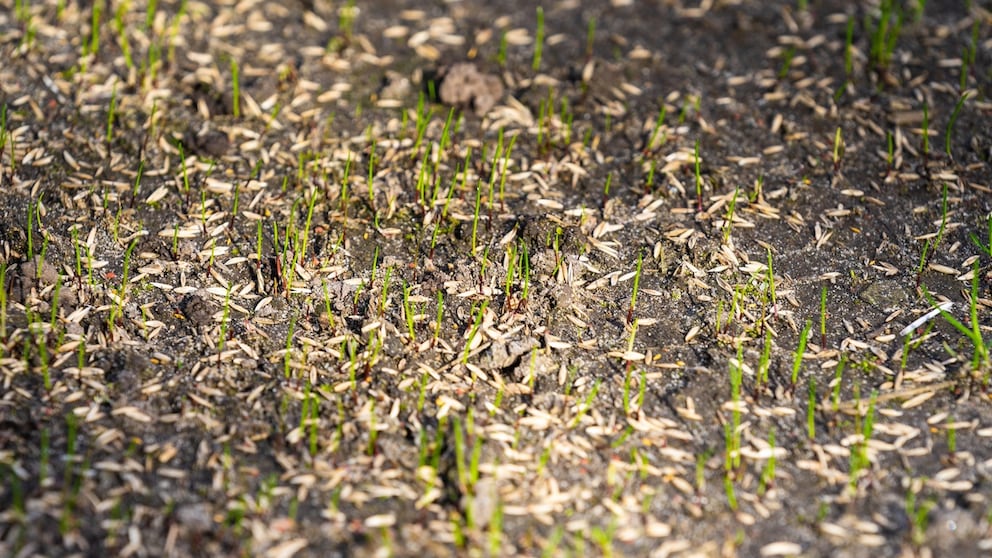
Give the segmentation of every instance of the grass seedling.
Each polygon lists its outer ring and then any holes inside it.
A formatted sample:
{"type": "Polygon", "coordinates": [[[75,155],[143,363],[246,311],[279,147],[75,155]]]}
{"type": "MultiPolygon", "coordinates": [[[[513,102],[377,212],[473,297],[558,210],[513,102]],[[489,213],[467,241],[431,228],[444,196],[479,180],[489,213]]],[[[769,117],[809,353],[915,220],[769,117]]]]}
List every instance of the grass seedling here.
{"type": "Polygon", "coordinates": [[[410,300],[411,286],[404,280],[403,287],[403,312],[410,340],[412,342],[416,340],[414,324],[414,307],[410,300]]]}
{"type": "Polygon", "coordinates": [[[629,326],[632,322],[639,289],[639,284],[641,275],[643,259],[643,251],[638,252],[638,258],[633,283],[633,287],[631,299],[626,318],[626,322],[629,326]]]}
{"type": "MultiPolygon", "coordinates": [[[[307,431],[309,426],[310,409],[312,396],[311,391],[312,386],[309,381],[304,383],[301,406],[299,430],[303,432],[307,431]]],[[[314,452],[310,452],[311,458],[312,458],[314,452]]]]}
{"type": "Polygon", "coordinates": [[[795,53],[795,47],[790,46],[783,54],[783,61],[778,73],[778,77],[780,80],[784,79],[788,76],[795,53]]]}
{"type": "Polygon", "coordinates": [[[73,510],[80,486],[74,478],[77,452],[78,420],[75,414],[71,411],[65,415],[66,427],[66,451],[64,460],[66,464],[63,477],[64,495],[64,503],[60,523],[60,533],[64,535],[69,531],[74,522],[73,510]]]}
{"type": "Polygon", "coordinates": [[[666,140],[666,136],[661,134],[664,127],[664,122],[667,112],[667,108],[663,100],[660,104],[659,112],[650,136],[644,150],[646,152],[654,150],[657,147],[664,144],[666,140]],[[660,141],[656,147],[659,136],[661,136],[660,141]]]}
{"type": "MultiPolygon", "coordinates": [[[[868,407],[860,427],[861,439],[852,447],[850,457],[849,489],[854,490],[861,475],[861,472],[870,466],[870,459],[868,453],[868,443],[872,436],[874,427],[876,403],[878,394],[877,390],[873,390],[870,397],[868,407]]],[[[858,399],[858,390],[855,391],[856,399],[858,399]]],[[[860,413],[856,418],[861,420],[860,413]]]]}
{"type": "Polygon", "coordinates": [[[600,379],[596,379],[593,385],[582,404],[579,408],[576,415],[569,425],[573,428],[579,424],[587,412],[591,409],[593,402],[597,396],[601,381],[600,379]]]}
{"type": "MultiPolygon", "coordinates": [[[[0,263],[0,340],[7,341],[7,307],[8,303],[7,290],[7,273],[8,265],[6,262],[0,263]]],[[[4,345],[0,343],[0,357],[3,356],[4,345]]]]}
{"type": "Polygon", "coordinates": [[[157,13],[157,0],[148,0],[146,10],[146,16],[144,24],[144,28],[146,31],[152,29],[156,13],[157,13]]]}
{"type": "Polygon", "coordinates": [[[612,180],[612,171],[607,176],[604,187],[602,200],[601,209],[605,210],[607,203],[610,189],[612,180]]]}
{"type": "Polygon", "coordinates": [[[480,264],[478,278],[478,287],[480,292],[483,292],[485,288],[485,276],[487,267],[490,263],[489,257],[490,246],[486,246],[485,250],[483,251],[482,260],[480,264]]]}
{"type": "Polygon", "coordinates": [[[794,355],[794,359],[791,376],[791,383],[794,387],[798,381],[798,377],[806,347],[809,335],[812,325],[811,321],[807,320],[801,333],[798,347],[794,355]]]}
{"type": "Polygon", "coordinates": [[[585,52],[586,60],[591,60],[593,56],[596,27],[596,17],[591,17],[587,25],[586,43],[585,52]]]}
{"type": "Polygon", "coordinates": [[[502,502],[498,501],[496,504],[496,508],[490,520],[488,528],[488,556],[498,556],[502,555],[501,549],[502,535],[504,531],[503,523],[504,509],[502,502]]]}
{"type": "Polygon", "coordinates": [[[393,266],[389,266],[386,270],[381,291],[379,314],[380,317],[384,316],[388,299],[388,291],[391,279],[391,275],[393,270],[393,266]]]}
{"type": "MultiPolygon", "coordinates": [[[[376,155],[376,151],[377,143],[375,138],[372,138],[371,144],[369,150],[369,157],[367,179],[367,188],[369,205],[373,212],[375,212],[374,175],[375,177],[376,155]]],[[[369,135],[371,135],[371,126],[368,130],[369,135]]]]}
{"type": "Polygon", "coordinates": [[[840,398],[840,392],[844,369],[845,369],[847,361],[847,354],[843,352],[837,366],[835,371],[834,378],[831,383],[831,387],[832,391],[831,396],[831,402],[833,411],[836,412],[839,410],[840,398]]]}
{"type": "Polygon", "coordinates": [[[28,261],[34,261],[33,228],[34,230],[35,210],[36,204],[29,202],[27,217],[27,224],[26,237],[27,243],[28,261]]]}
{"type": "Polygon", "coordinates": [[[425,150],[419,169],[416,187],[418,195],[418,200],[422,209],[426,210],[429,205],[428,186],[430,183],[428,160],[430,155],[429,151],[425,150]]]}
{"type": "Polygon", "coordinates": [[[319,416],[319,411],[320,399],[315,395],[311,394],[310,398],[309,421],[309,450],[311,456],[316,456],[318,449],[318,438],[319,416]]]}
{"type": "MultiPolygon", "coordinates": [[[[307,153],[301,152],[297,154],[296,179],[297,186],[301,185],[304,179],[307,157],[307,153]]],[[[288,181],[284,179],[282,192],[285,193],[287,188],[288,181]]]]}
{"type": "Polygon", "coordinates": [[[181,21],[185,18],[187,10],[187,0],[181,0],[179,9],[172,21],[168,41],[168,47],[167,58],[171,67],[175,62],[175,47],[177,43],[176,39],[178,35],[181,21]]]}
{"type": "MultiPolygon", "coordinates": [[[[554,255],[555,266],[551,274],[552,277],[558,277],[559,270],[561,269],[564,258],[562,248],[562,239],[563,229],[559,226],[556,225],[553,238],[551,241],[551,245],[554,255]]],[[[551,236],[551,232],[549,231],[547,236],[551,236]]]]}
{"type": "Polygon", "coordinates": [[[769,458],[766,462],[761,474],[759,481],[759,486],[757,492],[758,496],[763,496],[769,488],[774,485],[776,465],[775,448],[775,432],[773,428],[769,433],[768,439],[768,443],[770,450],[769,458]]]}
{"type": "Polygon", "coordinates": [[[307,206],[307,213],[304,228],[301,237],[302,237],[298,247],[297,259],[301,262],[305,261],[314,210],[316,200],[318,191],[316,188],[311,191],[309,202],[307,206]]]}
{"type": "MultiPolygon", "coordinates": [[[[56,280],[52,296],[51,308],[49,320],[50,328],[53,332],[56,330],[57,321],[59,314],[59,301],[62,284],[62,277],[60,274],[56,280]]],[[[62,333],[60,333],[61,338],[62,333]]],[[[1,281],[0,285],[2,285],[1,281]]]]}
{"type": "Polygon", "coordinates": [[[339,210],[343,212],[345,221],[347,218],[347,211],[349,191],[349,185],[351,172],[352,158],[350,151],[346,161],[343,177],[341,183],[341,189],[339,197],[339,210]]]}
{"type": "Polygon", "coordinates": [[[505,68],[506,64],[506,60],[508,44],[507,31],[505,30],[501,33],[499,46],[496,58],[498,64],[501,68],[505,68]]]}
{"type": "Polygon", "coordinates": [[[125,65],[129,70],[134,67],[129,40],[128,39],[124,21],[124,17],[129,9],[129,2],[125,1],[119,4],[114,17],[114,28],[118,36],[118,43],[125,61],[125,65]]]}
{"type": "Polygon", "coordinates": [[[129,206],[133,207],[135,199],[137,198],[140,188],[140,184],[143,174],[145,165],[145,161],[141,160],[139,163],[135,179],[134,184],[131,191],[131,198],[129,202],[129,206]]]}
{"type": "Polygon", "coordinates": [[[344,8],[340,10],[339,15],[338,27],[342,33],[345,44],[350,44],[352,37],[354,24],[358,11],[356,8],[356,0],[348,0],[347,4],[344,8]]]}
{"type": "Polygon", "coordinates": [[[947,200],[948,186],[946,181],[943,186],[942,195],[942,208],[941,212],[942,216],[941,224],[935,237],[932,242],[930,238],[926,239],[916,271],[916,285],[919,287],[923,271],[935,252],[942,239],[946,226],[948,213],[948,205],[947,200]]]}
{"type": "Polygon", "coordinates": [[[30,4],[29,0],[15,0],[14,5],[14,13],[16,21],[20,23],[27,23],[31,21],[30,4]]]}
{"type": "Polygon", "coordinates": [[[113,89],[110,94],[110,108],[107,112],[107,133],[106,138],[108,149],[111,141],[114,139],[114,121],[117,116],[117,84],[115,83],[113,89]]]}
{"type": "MultiPolygon", "coordinates": [[[[613,541],[615,537],[618,526],[616,516],[613,516],[605,529],[601,527],[597,526],[592,527],[589,532],[589,538],[598,544],[600,551],[600,555],[605,556],[614,556],[615,554],[613,541]]],[[[582,553],[577,554],[582,556],[582,553]]]]}
{"type": "Polygon", "coordinates": [[[713,455],[713,449],[708,449],[696,456],[695,469],[695,488],[696,494],[701,494],[704,492],[706,485],[705,473],[706,467],[706,463],[713,455]]]}
{"type": "Polygon", "coordinates": [[[772,344],[772,338],[771,329],[766,329],[764,342],[762,352],[760,356],[756,376],[756,391],[762,385],[766,385],[769,380],[768,376],[770,367],[770,360],[772,344]]]}
{"type": "Polygon", "coordinates": [[[967,80],[970,68],[972,68],[975,62],[979,38],[979,32],[981,19],[974,18],[972,28],[971,41],[968,46],[964,47],[961,59],[962,59],[960,70],[959,87],[961,92],[965,92],[967,85],[967,80]]]}
{"type": "Polygon", "coordinates": [[[901,30],[904,19],[904,14],[901,4],[898,0],[881,0],[879,5],[878,16],[874,22],[868,21],[866,28],[870,30],[870,59],[877,70],[885,70],[889,67],[901,30]]]}
{"type": "Polygon", "coordinates": [[[504,261],[506,262],[506,276],[504,286],[504,297],[508,305],[514,279],[517,272],[516,264],[518,260],[517,247],[516,243],[509,243],[506,248],[504,261]]]}
{"type": "MultiPolygon", "coordinates": [[[[7,108],[8,106],[5,102],[0,108],[0,158],[2,158],[9,136],[7,121],[7,108]]],[[[13,165],[14,154],[12,150],[11,158],[11,162],[13,165]]]]}
{"type": "Polygon", "coordinates": [[[8,131],[7,108],[8,104],[4,104],[0,112],[0,159],[2,159],[4,148],[9,141],[10,153],[9,163],[11,173],[16,173],[17,169],[15,142],[15,137],[8,131]]]}
{"type": "Polygon", "coordinates": [[[815,377],[809,377],[807,408],[807,435],[810,440],[815,440],[815,420],[816,398],[816,382],[815,377]]]}
{"type": "Polygon", "coordinates": [[[348,362],[349,382],[353,391],[357,388],[358,349],[358,341],[349,338],[347,341],[342,342],[342,346],[341,355],[348,355],[348,362]]]}
{"type": "Polygon", "coordinates": [[[50,391],[52,387],[48,364],[48,348],[46,337],[45,330],[40,320],[36,320],[37,316],[28,308],[26,312],[28,331],[34,335],[25,336],[24,341],[24,355],[25,364],[29,366],[29,357],[31,350],[30,342],[32,337],[36,345],[40,371],[42,376],[44,387],[46,391],[50,391]]]}
{"type": "Polygon", "coordinates": [[[921,281],[923,270],[927,263],[928,262],[931,245],[931,239],[927,238],[925,242],[917,268],[916,273],[916,286],[919,287],[921,281]]]}
{"type": "Polygon", "coordinates": [[[230,66],[232,85],[232,111],[235,118],[239,118],[241,114],[240,105],[240,89],[239,66],[237,60],[232,56],[230,59],[230,66]]]}
{"type": "Polygon", "coordinates": [[[536,36],[534,42],[534,49],[532,63],[532,70],[536,72],[540,69],[543,47],[545,30],[544,27],[544,16],[543,7],[539,6],[536,9],[537,24],[536,29],[536,36]]]}
{"type": "Polygon", "coordinates": [[[227,331],[230,313],[230,298],[232,287],[230,283],[226,290],[223,310],[218,341],[218,364],[220,364],[221,354],[222,353],[227,336],[227,331]]]}
{"type": "MultiPolygon", "coordinates": [[[[977,258],[973,263],[971,275],[971,289],[969,298],[970,328],[966,326],[942,307],[938,306],[927,288],[923,286],[923,292],[929,304],[940,309],[940,313],[943,318],[971,341],[973,348],[972,366],[975,371],[990,364],[989,349],[982,335],[980,324],[978,318],[979,280],[980,272],[977,258]]],[[[987,381],[988,375],[987,373],[983,381],[987,381]]]]}
{"type": "Polygon", "coordinates": [[[910,537],[912,542],[915,546],[920,547],[925,543],[930,511],[937,503],[932,499],[928,499],[922,503],[918,503],[916,493],[912,485],[906,494],[905,505],[905,510],[911,524],[911,530],[910,537]]]}
{"type": "Polygon", "coordinates": [[[845,35],[844,58],[844,63],[845,75],[848,81],[850,80],[853,73],[853,55],[854,51],[853,42],[855,23],[853,16],[848,16],[845,35]]]}
{"type": "Polygon", "coordinates": [[[970,97],[970,92],[966,92],[961,95],[956,103],[949,119],[945,134],[945,151],[949,157],[951,154],[951,138],[953,131],[953,129],[960,114],[960,112],[965,102],[970,97]]]}
{"type": "Polygon", "coordinates": [[[525,241],[521,239],[518,251],[520,259],[518,266],[522,280],[521,301],[526,301],[528,297],[530,285],[530,274],[531,270],[530,266],[529,251],[528,247],[525,241]]]}
{"type": "Polygon", "coordinates": [[[376,403],[376,399],[373,397],[370,398],[369,419],[369,436],[366,451],[367,455],[372,456],[376,455],[376,445],[378,432],[375,409],[376,403]]]}
{"type": "Polygon", "coordinates": [[[126,250],[124,256],[122,274],[122,282],[115,296],[112,297],[112,303],[107,322],[108,330],[113,331],[118,319],[122,314],[127,292],[127,288],[129,277],[130,260],[133,250],[137,244],[138,240],[136,237],[130,244],[126,250]]]}
{"type": "Polygon", "coordinates": [[[99,42],[101,13],[103,8],[103,3],[98,1],[92,3],[91,18],[91,23],[90,36],[88,41],[83,41],[82,55],[85,57],[92,55],[97,56],[99,49],[99,42]]]}
{"type": "Polygon", "coordinates": [[[295,313],[290,316],[290,320],[287,332],[283,362],[284,372],[284,378],[290,379],[291,361],[292,341],[296,323],[296,315],[295,313]]]}
{"type": "Polygon", "coordinates": [[[890,173],[894,170],[895,164],[895,152],[894,137],[892,133],[887,130],[886,133],[887,151],[886,158],[887,168],[887,172],[890,173]]]}
{"type": "Polygon", "coordinates": [[[445,203],[442,208],[440,216],[437,223],[433,229],[428,258],[433,258],[435,249],[442,227],[443,222],[447,216],[448,209],[454,196],[455,188],[451,187],[449,190],[445,203]]]}
{"type": "Polygon", "coordinates": [[[727,454],[725,463],[724,484],[724,489],[730,509],[736,512],[738,504],[733,483],[732,465],[731,464],[735,455],[739,460],[739,451],[734,445],[737,438],[734,434],[734,430],[731,424],[727,423],[724,427],[725,433],[725,442],[727,446],[727,454]]]}
{"type": "Polygon", "coordinates": [[[835,134],[832,158],[834,170],[835,173],[839,170],[844,151],[844,144],[842,134],[842,129],[839,125],[836,130],[835,134]]]}
{"type": "Polygon", "coordinates": [[[88,283],[91,287],[95,286],[95,282],[93,276],[94,264],[92,251],[90,250],[89,246],[84,244],[84,248],[86,249],[87,265],[87,277],[88,283]]]}
{"type": "MultiPolygon", "coordinates": [[[[149,44],[146,58],[142,61],[142,65],[139,71],[142,78],[141,80],[143,87],[148,88],[153,87],[156,82],[158,72],[161,66],[161,60],[162,54],[159,42],[154,41],[149,44]]],[[[154,131],[154,125],[151,130],[154,131]]]]}
{"type": "Polygon", "coordinates": [[[974,233],[970,233],[969,236],[973,244],[984,254],[992,257],[992,213],[989,213],[986,218],[987,239],[984,245],[974,233]]]}
{"type": "Polygon", "coordinates": [[[564,128],[563,145],[567,146],[571,145],[573,136],[574,114],[570,106],[568,97],[564,96],[561,100],[561,105],[559,118],[564,128]]]}
{"type": "Polygon", "coordinates": [[[479,307],[473,309],[474,321],[468,337],[462,358],[462,364],[467,363],[471,350],[473,347],[475,339],[481,327],[485,313],[488,307],[489,301],[488,299],[483,301],[479,307]]]}
{"type": "Polygon", "coordinates": [[[459,488],[463,493],[467,493],[470,488],[468,470],[466,466],[465,451],[466,442],[465,441],[465,434],[461,420],[453,416],[452,425],[455,454],[456,472],[459,488]]]}
{"type": "Polygon", "coordinates": [[[438,143],[438,153],[444,152],[451,143],[453,134],[453,121],[457,127],[457,122],[454,122],[456,112],[453,106],[449,111],[442,129],[441,137],[438,143]]]}
{"type": "Polygon", "coordinates": [[[414,145],[411,154],[411,158],[415,158],[418,156],[420,147],[422,143],[429,123],[432,119],[434,112],[434,107],[427,110],[426,105],[427,98],[422,90],[418,97],[418,101],[416,111],[416,136],[414,145]]]}
{"type": "Polygon", "coordinates": [[[741,433],[740,429],[741,417],[740,403],[741,399],[741,391],[743,380],[743,343],[739,343],[737,351],[736,359],[731,361],[728,367],[731,390],[731,401],[733,408],[731,414],[731,422],[727,424],[728,440],[726,464],[728,475],[732,469],[737,469],[740,465],[740,451],[741,433]]]}
{"type": "Polygon", "coordinates": [[[189,205],[190,184],[187,166],[186,156],[183,145],[180,143],[176,145],[180,154],[180,162],[182,177],[182,183],[184,198],[184,207],[189,205]]]}
{"type": "MultiPolygon", "coordinates": [[[[623,395],[623,407],[626,415],[630,415],[631,411],[630,402],[630,390],[632,379],[632,361],[627,361],[627,364],[625,373],[623,395]]],[[[628,343],[628,352],[632,352],[636,334],[638,322],[635,319],[632,325],[628,343]]]]}

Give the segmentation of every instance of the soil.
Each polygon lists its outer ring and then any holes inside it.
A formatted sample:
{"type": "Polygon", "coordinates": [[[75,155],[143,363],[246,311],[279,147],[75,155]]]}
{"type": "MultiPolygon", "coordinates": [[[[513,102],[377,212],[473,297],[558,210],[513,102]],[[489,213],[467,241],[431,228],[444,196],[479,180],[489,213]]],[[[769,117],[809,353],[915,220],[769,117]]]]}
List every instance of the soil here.
{"type": "Polygon", "coordinates": [[[0,1],[0,477],[0,556],[159,556],[532,555],[759,556],[978,556],[992,550],[992,417],[987,340],[992,326],[991,15],[985,2],[561,1],[538,8],[527,2],[123,2],[0,1]]]}

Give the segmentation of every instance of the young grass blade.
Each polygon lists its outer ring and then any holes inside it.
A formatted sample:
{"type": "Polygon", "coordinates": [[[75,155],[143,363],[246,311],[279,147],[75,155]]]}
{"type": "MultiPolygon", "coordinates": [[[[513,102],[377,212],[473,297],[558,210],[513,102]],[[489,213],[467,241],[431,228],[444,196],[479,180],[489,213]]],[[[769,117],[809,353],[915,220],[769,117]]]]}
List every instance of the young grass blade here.
{"type": "Polygon", "coordinates": [[[806,348],[810,331],[812,327],[812,321],[807,320],[801,334],[798,347],[795,353],[791,378],[791,383],[794,387],[798,380],[798,376],[806,348]]]}
{"type": "Polygon", "coordinates": [[[542,7],[539,5],[536,9],[537,24],[536,31],[536,36],[534,42],[534,51],[532,63],[532,70],[536,72],[540,69],[544,38],[544,12],[542,7]]]}
{"type": "Polygon", "coordinates": [[[948,123],[945,135],[945,150],[948,156],[951,156],[951,138],[953,129],[960,114],[960,112],[964,104],[970,96],[970,92],[967,91],[962,94],[956,103],[949,120],[948,123]]]}

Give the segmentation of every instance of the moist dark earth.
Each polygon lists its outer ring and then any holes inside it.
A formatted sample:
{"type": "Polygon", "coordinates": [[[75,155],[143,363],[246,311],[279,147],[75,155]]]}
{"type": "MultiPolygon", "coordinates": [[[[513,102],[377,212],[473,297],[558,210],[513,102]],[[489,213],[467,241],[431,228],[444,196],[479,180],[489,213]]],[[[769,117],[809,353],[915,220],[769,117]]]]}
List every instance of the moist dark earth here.
{"type": "Polygon", "coordinates": [[[979,556],[992,550],[992,416],[987,339],[992,326],[991,19],[989,2],[720,2],[287,2],[0,1],[0,556],[586,556],[979,556]]]}

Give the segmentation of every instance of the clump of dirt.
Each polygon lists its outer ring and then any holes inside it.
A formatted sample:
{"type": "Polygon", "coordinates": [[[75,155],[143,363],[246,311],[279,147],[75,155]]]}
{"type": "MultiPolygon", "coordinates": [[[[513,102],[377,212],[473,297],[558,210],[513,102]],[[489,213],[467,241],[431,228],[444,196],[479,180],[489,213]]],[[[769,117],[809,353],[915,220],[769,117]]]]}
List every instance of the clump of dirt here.
{"type": "Polygon", "coordinates": [[[481,73],[475,64],[464,62],[442,68],[438,73],[440,83],[438,94],[441,101],[445,104],[471,110],[480,115],[485,115],[499,100],[503,96],[504,90],[503,84],[499,77],[495,75],[481,73]]]}

